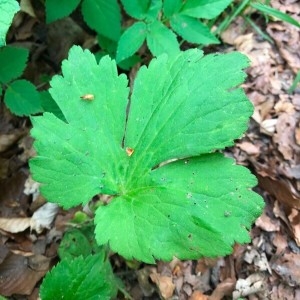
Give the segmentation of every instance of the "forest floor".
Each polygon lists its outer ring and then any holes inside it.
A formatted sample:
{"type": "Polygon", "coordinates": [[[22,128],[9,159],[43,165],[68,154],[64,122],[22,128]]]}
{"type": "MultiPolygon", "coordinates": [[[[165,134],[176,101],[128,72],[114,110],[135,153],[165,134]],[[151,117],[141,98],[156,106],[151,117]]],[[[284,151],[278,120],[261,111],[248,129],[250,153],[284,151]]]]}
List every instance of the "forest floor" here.
{"type": "MultiPolygon", "coordinates": [[[[244,87],[255,108],[248,130],[232,149],[226,149],[226,154],[234,157],[238,163],[249,167],[259,180],[256,190],[265,199],[266,205],[262,215],[256,221],[251,231],[252,243],[245,245],[235,245],[233,253],[228,256],[215,259],[203,259],[196,261],[182,261],[175,259],[169,263],[159,262],[155,265],[136,264],[130,265],[117,255],[112,255],[111,260],[116,273],[124,282],[126,288],[133,299],[178,299],[182,300],[259,299],[281,300],[300,299],[300,88],[296,88],[292,94],[288,92],[300,67],[300,30],[294,26],[278,21],[269,21],[265,26],[261,15],[257,25],[270,36],[270,41],[265,40],[244,22],[244,18],[238,17],[222,35],[223,44],[218,51],[228,52],[236,50],[245,54],[251,59],[251,67],[247,69],[248,77],[244,87]]],[[[56,261],[58,247],[68,222],[74,214],[75,210],[36,211],[46,201],[38,193],[38,186],[31,180],[27,160],[34,155],[30,133],[30,121],[26,118],[18,118],[10,113],[1,101],[0,114],[0,255],[0,294],[13,299],[38,299],[40,281],[56,261]]],[[[15,41],[11,44],[28,48],[31,52],[30,59],[24,77],[42,88],[48,88],[41,83],[41,75],[51,77],[59,72],[62,59],[66,58],[69,48],[75,43],[91,49],[94,39],[93,35],[69,18],[46,26],[37,20],[42,16],[32,17],[25,13],[19,13],[9,34],[9,39],[15,41]]],[[[298,1],[288,0],[272,0],[270,5],[300,20],[300,6],[298,1]]],[[[118,299],[124,299],[121,293],[118,299]]]]}

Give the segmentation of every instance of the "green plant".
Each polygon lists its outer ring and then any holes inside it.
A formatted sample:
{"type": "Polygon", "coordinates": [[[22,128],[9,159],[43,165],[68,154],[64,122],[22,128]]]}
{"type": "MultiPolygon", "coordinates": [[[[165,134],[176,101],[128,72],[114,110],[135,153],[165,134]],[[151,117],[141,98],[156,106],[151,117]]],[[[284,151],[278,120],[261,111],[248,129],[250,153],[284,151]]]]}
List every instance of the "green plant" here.
{"type": "MultiPolygon", "coordinates": [[[[249,241],[248,230],[253,220],[260,214],[263,204],[262,199],[250,190],[257,182],[245,167],[235,165],[233,160],[215,151],[232,144],[246,129],[247,121],[253,110],[252,106],[239,86],[246,76],[242,70],[248,66],[248,59],[240,53],[203,56],[202,51],[196,49],[178,53],[174,56],[162,55],[152,61],[148,67],[141,67],[135,79],[132,94],[128,101],[129,90],[126,75],[118,75],[116,63],[107,56],[103,57],[98,64],[93,54],[74,45],[70,51],[68,60],[64,61],[62,67],[63,76],[55,76],[51,81],[50,93],[62,111],[65,121],[49,113],[36,117],[32,117],[34,145],[38,155],[30,161],[30,167],[35,179],[42,183],[41,191],[48,200],[57,203],[66,208],[88,203],[91,198],[97,194],[110,195],[110,200],[95,209],[95,237],[98,245],[106,245],[127,259],[136,259],[152,264],[157,259],[170,260],[175,256],[181,259],[196,259],[203,256],[216,256],[231,253],[234,242],[245,243],[249,241]]],[[[88,272],[80,257],[82,272],[88,272]]]]}
{"type": "MultiPolygon", "coordinates": [[[[166,52],[170,54],[179,52],[179,45],[176,34],[178,34],[182,39],[192,43],[206,45],[219,43],[219,40],[210,32],[210,28],[205,23],[205,21],[202,22],[198,19],[207,20],[214,18],[222,12],[233,0],[215,0],[211,1],[201,0],[189,0],[185,1],[179,0],[122,0],[121,2],[127,14],[134,19],[139,20],[125,30],[121,36],[121,17],[120,8],[116,0],[112,1],[84,0],[81,5],[82,14],[86,23],[100,35],[99,44],[101,45],[102,36],[110,40],[111,45],[108,53],[111,57],[116,58],[117,62],[126,69],[128,64],[138,61],[132,57],[139,49],[145,40],[152,54],[156,56],[166,52]],[[124,65],[123,61],[131,57],[131,60],[124,65]]],[[[48,23],[67,16],[78,7],[80,1],[76,0],[68,1],[46,0],[46,19],[48,23]]]]}
{"type": "Polygon", "coordinates": [[[179,52],[179,45],[176,34],[178,34],[182,39],[192,43],[206,45],[219,43],[219,41],[210,31],[205,22],[201,22],[199,19],[207,20],[217,17],[233,0],[216,0],[212,1],[194,0],[189,0],[185,1],[179,0],[151,0],[138,0],[134,1],[128,0],[121,0],[127,14],[139,21],[127,28],[120,38],[118,45],[116,60],[120,62],[134,54],[146,40],[147,45],[154,56],[157,56],[163,53],[173,54],[179,52]]]}
{"type": "Polygon", "coordinates": [[[14,1],[0,0],[1,21],[0,24],[0,47],[2,47],[6,45],[6,35],[9,28],[12,22],[14,16],[19,10],[20,9],[17,1],[14,1]]]}
{"type": "Polygon", "coordinates": [[[26,68],[29,52],[27,49],[19,47],[6,46],[6,38],[7,32],[12,22],[14,16],[19,10],[19,6],[17,1],[10,1],[0,0],[1,19],[0,26],[0,94],[3,98],[4,102],[11,112],[19,116],[27,116],[45,111],[50,111],[61,117],[61,112],[51,97],[46,91],[38,92],[33,84],[27,80],[20,78],[26,68]]]}
{"type": "Polygon", "coordinates": [[[110,299],[116,296],[118,288],[122,289],[122,285],[113,274],[111,266],[108,259],[106,247],[101,247],[96,244],[93,233],[93,225],[88,222],[78,228],[72,228],[66,232],[60,244],[58,251],[59,257],[61,261],[46,276],[40,289],[40,295],[43,300],[62,299],[99,299],[100,294],[102,299],[110,299]]]}
{"type": "MultiPolygon", "coordinates": [[[[252,26],[255,31],[264,38],[269,41],[273,42],[271,38],[256,25],[251,19],[251,15],[253,11],[258,11],[264,15],[268,19],[269,17],[281,20],[281,21],[289,23],[295,26],[300,27],[300,23],[289,15],[271,7],[268,2],[270,1],[265,1],[265,4],[257,1],[244,0],[242,1],[238,1],[230,6],[230,11],[225,18],[221,17],[220,23],[218,24],[217,29],[213,32],[217,35],[220,35],[223,31],[227,29],[230,24],[240,15],[252,26]]],[[[214,23],[216,23],[220,20],[215,18],[214,23]]]]}
{"type": "Polygon", "coordinates": [[[14,16],[19,10],[19,6],[17,1],[10,1],[0,0],[1,21],[0,26],[0,96],[4,95],[4,101],[8,108],[18,116],[27,115],[41,111],[40,101],[38,92],[36,90],[34,85],[24,79],[16,80],[15,79],[21,76],[25,68],[29,53],[27,49],[6,46],[6,35],[14,16]]]}

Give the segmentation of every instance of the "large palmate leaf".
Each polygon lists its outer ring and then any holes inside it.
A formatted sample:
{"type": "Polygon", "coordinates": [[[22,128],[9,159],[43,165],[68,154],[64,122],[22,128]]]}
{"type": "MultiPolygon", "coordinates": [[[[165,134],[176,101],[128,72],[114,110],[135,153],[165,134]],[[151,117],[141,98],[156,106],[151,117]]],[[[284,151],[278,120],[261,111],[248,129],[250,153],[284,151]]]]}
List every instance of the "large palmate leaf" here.
{"type": "Polygon", "coordinates": [[[42,191],[47,199],[68,208],[86,202],[99,192],[113,196],[108,204],[98,208],[96,212],[96,238],[99,244],[109,243],[111,248],[127,258],[134,258],[150,263],[157,259],[169,260],[174,256],[181,258],[194,258],[228,254],[235,242],[243,243],[249,240],[247,231],[255,218],[259,215],[262,205],[261,198],[250,190],[257,182],[247,169],[235,165],[233,160],[213,151],[229,146],[245,131],[252,107],[240,86],[246,76],[242,70],[249,64],[247,58],[239,53],[204,56],[198,49],[175,53],[171,56],[163,55],[152,61],[148,67],[142,67],[136,76],[129,106],[127,106],[129,92],[125,75],[118,76],[115,62],[105,56],[98,64],[91,53],[75,46],[70,51],[69,58],[62,65],[63,76],[57,76],[52,79],[50,93],[64,114],[66,123],[49,113],[39,117],[34,117],[32,135],[36,138],[35,145],[38,155],[30,163],[34,178],[42,183],[42,191]]]}

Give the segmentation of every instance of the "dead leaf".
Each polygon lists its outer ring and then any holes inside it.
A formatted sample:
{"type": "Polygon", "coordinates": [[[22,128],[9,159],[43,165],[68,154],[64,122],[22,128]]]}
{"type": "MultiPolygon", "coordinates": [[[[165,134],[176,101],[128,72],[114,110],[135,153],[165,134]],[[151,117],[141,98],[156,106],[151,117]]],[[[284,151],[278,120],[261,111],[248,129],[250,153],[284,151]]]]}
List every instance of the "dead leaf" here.
{"type": "Polygon", "coordinates": [[[280,229],[280,223],[278,220],[274,219],[272,219],[268,216],[267,215],[265,211],[256,221],[255,224],[257,226],[265,231],[270,232],[279,231],[280,229]]]}
{"type": "Polygon", "coordinates": [[[166,276],[162,276],[159,274],[155,272],[153,273],[151,273],[150,276],[151,279],[157,286],[161,295],[164,299],[168,299],[171,298],[174,292],[175,288],[175,286],[173,282],[171,277],[166,276]]]}
{"type": "Polygon", "coordinates": [[[32,218],[0,218],[0,229],[11,233],[16,233],[25,231],[30,225],[30,219],[32,218]]]}
{"type": "Polygon", "coordinates": [[[218,284],[216,288],[208,299],[211,300],[221,300],[226,296],[231,296],[234,290],[236,282],[236,280],[231,278],[227,278],[222,282],[218,284]]]}
{"type": "Polygon", "coordinates": [[[271,267],[288,285],[293,287],[296,286],[300,286],[300,254],[290,253],[284,253],[283,255],[278,257],[278,259],[274,261],[271,267]]]}
{"type": "Polygon", "coordinates": [[[297,243],[298,247],[300,247],[300,213],[298,209],[291,209],[291,213],[288,215],[288,219],[289,219],[293,234],[295,242],[297,243]]]}
{"type": "Polygon", "coordinates": [[[0,294],[4,296],[10,296],[14,294],[30,295],[37,283],[46,273],[49,269],[50,259],[42,255],[38,255],[27,257],[10,253],[2,263],[0,266],[0,294]]]}
{"type": "Polygon", "coordinates": [[[31,230],[35,230],[37,233],[41,233],[45,228],[50,229],[53,221],[59,209],[58,205],[57,204],[48,202],[41,207],[36,211],[35,211],[30,220],[30,226],[31,230]]]}
{"type": "Polygon", "coordinates": [[[189,300],[208,300],[210,299],[209,296],[205,295],[200,291],[196,291],[198,290],[194,291],[192,295],[191,296],[190,298],[189,296],[189,300]]]}
{"type": "Polygon", "coordinates": [[[245,279],[238,279],[237,283],[236,284],[234,292],[233,291],[232,297],[234,300],[243,297],[251,295],[256,293],[261,292],[266,290],[265,277],[262,273],[253,273],[245,279]]]}

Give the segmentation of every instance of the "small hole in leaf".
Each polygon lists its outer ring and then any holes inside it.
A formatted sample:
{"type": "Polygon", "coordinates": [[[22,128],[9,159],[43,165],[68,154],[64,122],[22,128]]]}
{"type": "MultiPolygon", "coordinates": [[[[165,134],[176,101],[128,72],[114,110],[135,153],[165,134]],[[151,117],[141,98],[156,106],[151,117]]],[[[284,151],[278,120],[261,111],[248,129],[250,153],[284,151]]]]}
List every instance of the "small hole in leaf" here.
{"type": "Polygon", "coordinates": [[[188,158],[187,160],[184,161],[184,164],[188,164],[189,162],[188,158]]]}
{"type": "Polygon", "coordinates": [[[190,240],[192,238],[192,234],[189,234],[188,237],[190,240]]]}

